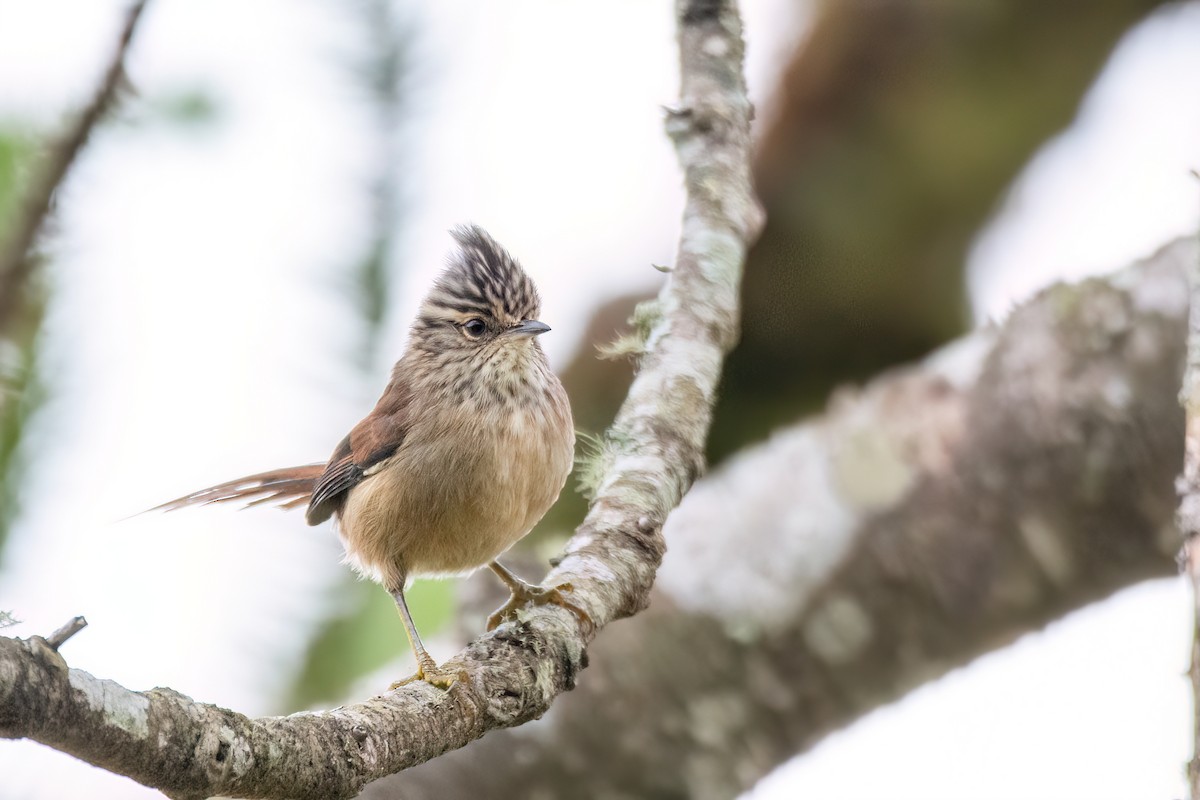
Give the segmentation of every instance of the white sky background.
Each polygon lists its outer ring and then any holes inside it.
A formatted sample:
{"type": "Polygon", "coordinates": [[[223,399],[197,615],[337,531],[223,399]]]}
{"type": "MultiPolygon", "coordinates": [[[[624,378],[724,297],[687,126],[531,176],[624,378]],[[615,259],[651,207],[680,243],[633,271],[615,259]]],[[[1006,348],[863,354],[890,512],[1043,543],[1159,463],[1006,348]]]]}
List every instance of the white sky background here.
{"type": "MultiPolygon", "coordinates": [[[[335,537],[282,513],[209,510],[115,521],[192,489],[263,468],[319,460],[375,399],[388,365],[366,380],[348,363],[361,333],[334,274],[360,257],[367,207],[363,190],[378,145],[347,67],[356,35],[335,2],[153,0],[129,67],[133,81],[147,102],[182,89],[207,89],[219,104],[216,123],[187,131],[162,123],[109,127],[97,140],[60,199],[60,234],[54,246],[60,290],[49,326],[54,403],[40,423],[26,512],[0,567],[0,605],[26,621],[16,634],[46,633],[79,612],[92,624],[64,650],[71,663],[135,688],[163,685],[253,714],[270,712],[341,569],[335,537]]],[[[674,156],[661,132],[660,109],[677,95],[670,4],[625,0],[608,4],[455,1],[405,5],[416,35],[402,164],[406,200],[385,360],[398,356],[408,318],[448,249],[447,227],[470,219],[488,227],[522,259],[543,290],[551,360],[565,364],[595,301],[660,279],[649,264],[671,262],[682,201],[674,156]]],[[[1177,581],[1138,587],[932,684],[837,736],[763,783],[752,797],[875,798],[1166,798],[1182,795],[1190,708],[1183,680],[1190,601],[1177,581]]],[[[1197,225],[1197,185],[1187,171],[1200,165],[1200,8],[1193,4],[1161,14],[1125,41],[1070,132],[1044,148],[978,245],[971,262],[976,309],[993,317],[1055,275],[1114,269],[1197,225]]],[[[0,116],[52,120],[87,93],[114,38],[124,3],[0,0],[0,116]]],[[[0,742],[0,800],[72,796],[139,798],[161,796],[30,742],[0,742]]],[[[803,23],[787,0],[746,1],[752,91],[764,112],[771,71],[803,23]]]]}

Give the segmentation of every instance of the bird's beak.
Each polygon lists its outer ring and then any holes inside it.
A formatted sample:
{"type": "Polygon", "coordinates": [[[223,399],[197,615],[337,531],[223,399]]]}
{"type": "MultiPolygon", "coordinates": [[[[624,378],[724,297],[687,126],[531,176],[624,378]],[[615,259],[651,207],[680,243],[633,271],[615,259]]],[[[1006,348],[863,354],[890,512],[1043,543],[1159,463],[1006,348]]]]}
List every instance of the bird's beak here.
{"type": "Polygon", "coordinates": [[[538,320],[525,320],[517,326],[509,330],[510,333],[520,336],[536,336],[551,330],[550,326],[538,320]]]}

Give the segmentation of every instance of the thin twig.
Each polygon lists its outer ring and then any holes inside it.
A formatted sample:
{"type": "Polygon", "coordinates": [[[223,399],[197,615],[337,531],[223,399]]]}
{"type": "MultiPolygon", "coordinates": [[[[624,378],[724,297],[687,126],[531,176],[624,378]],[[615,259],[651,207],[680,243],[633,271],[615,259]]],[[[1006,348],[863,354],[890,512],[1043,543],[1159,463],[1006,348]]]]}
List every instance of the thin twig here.
{"type": "Polygon", "coordinates": [[[59,628],[46,638],[46,642],[52,649],[56,651],[71,638],[87,626],[87,620],[82,616],[76,616],[59,628]]]}
{"type": "Polygon", "coordinates": [[[40,171],[36,176],[17,212],[18,216],[7,240],[0,249],[0,333],[9,330],[21,304],[25,286],[32,275],[36,261],[30,255],[52,209],[54,196],[100,120],[113,105],[124,76],[124,62],[140,18],[148,0],[137,0],[128,11],[116,47],[93,98],[78,114],[59,140],[49,147],[40,171]]]}

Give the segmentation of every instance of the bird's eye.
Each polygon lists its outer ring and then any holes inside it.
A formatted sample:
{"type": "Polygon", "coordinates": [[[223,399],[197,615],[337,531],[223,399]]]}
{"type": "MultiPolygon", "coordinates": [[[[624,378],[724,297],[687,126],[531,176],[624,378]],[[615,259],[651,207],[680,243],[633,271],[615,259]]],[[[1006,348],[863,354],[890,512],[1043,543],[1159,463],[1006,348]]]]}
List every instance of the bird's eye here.
{"type": "Polygon", "coordinates": [[[486,330],[486,325],[481,319],[473,318],[462,324],[462,329],[467,336],[471,338],[478,338],[483,335],[486,330]]]}

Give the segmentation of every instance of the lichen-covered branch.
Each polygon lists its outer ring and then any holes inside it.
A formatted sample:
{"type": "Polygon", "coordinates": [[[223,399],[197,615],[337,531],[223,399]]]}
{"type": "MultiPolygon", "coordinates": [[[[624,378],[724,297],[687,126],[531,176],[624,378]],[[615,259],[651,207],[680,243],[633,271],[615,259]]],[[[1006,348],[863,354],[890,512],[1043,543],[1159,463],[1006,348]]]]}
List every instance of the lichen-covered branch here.
{"type": "Polygon", "coordinates": [[[573,687],[595,631],[608,622],[644,608],[663,552],[661,525],[700,471],[722,357],[737,339],[737,292],[745,250],[761,223],[749,183],[749,107],[741,74],[741,24],[733,1],[695,0],[678,6],[683,81],[680,104],[668,124],[684,170],[688,197],[677,264],[659,298],[659,316],[648,335],[640,371],[606,441],[607,468],[589,513],[548,582],[573,586],[572,601],[587,611],[594,625],[584,625],[565,609],[547,606],[476,640],[447,664],[468,676],[446,692],[419,682],[366,702],[325,712],[256,719],[201,703],[164,688],[138,693],[70,668],[44,639],[0,639],[0,736],[34,739],[183,799],[222,794],[242,797],[329,798],[354,796],[366,782],[416,765],[475,740],[489,730],[519,725],[543,714],[557,695],[573,687]]]}
{"type": "Polygon", "coordinates": [[[677,4],[682,83],[679,108],[668,112],[667,130],[676,144],[687,191],[683,230],[675,266],[658,301],[657,318],[647,331],[641,368],[604,443],[605,474],[583,524],[567,546],[565,556],[546,581],[551,584],[587,579],[603,602],[584,607],[601,624],[644,608],[662,552],[661,525],[703,468],[704,449],[723,358],[736,342],[739,313],[737,294],[745,252],[763,221],[749,181],[750,107],[742,74],[743,48],[741,22],[734,2],[682,1],[677,4]]]}
{"type": "Polygon", "coordinates": [[[1183,416],[1177,403],[1186,329],[1185,267],[1200,256],[1195,239],[1175,243],[1148,260],[1107,279],[1051,288],[1016,311],[1002,328],[978,331],[912,367],[888,373],[859,390],[841,392],[821,417],[776,433],[767,443],[735,456],[697,484],[670,518],[664,531],[669,547],[649,610],[597,640],[586,682],[534,725],[496,735],[368,788],[363,800],[570,797],[583,785],[590,796],[729,800],[772,769],[867,712],[942,674],[1090,602],[1147,578],[1173,574],[1175,479],[1182,452],[1183,416]]]}
{"type": "Polygon", "coordinates": [[[18,217],[7,238],[0,246],[0,334],[8,329],[24,295],[24,288],[31,275],[35,261],[30,254],[51,210],[53,198],[94,129],[115,101],[124,76],[124,62],[138,24],[148,0],[137,0],[128,10],[116,47],[92,99],[76,116],[61,136],[49,149],[18,211],[18,217]]]}
{"type": "Polygon", "coordinates": [[[1190,305],[1187,338],[1187,359],[1180,397],[1185,413],[1183,470],[1178,482],[1180,501],[1177,516],[1178,525],[1183,538],[1183,546],[1179,556],[1180,566],[1191,580],[1195,604],[1192,653],[1189,672],[1194,698],[1193,721],[1194,755],[1186,767],[1191,797],[1195,800],[1200,800],[1200,537],[1200,430],[1200,257],[1194,257],[1187,266],[1188,290],[1190,305]]]}

